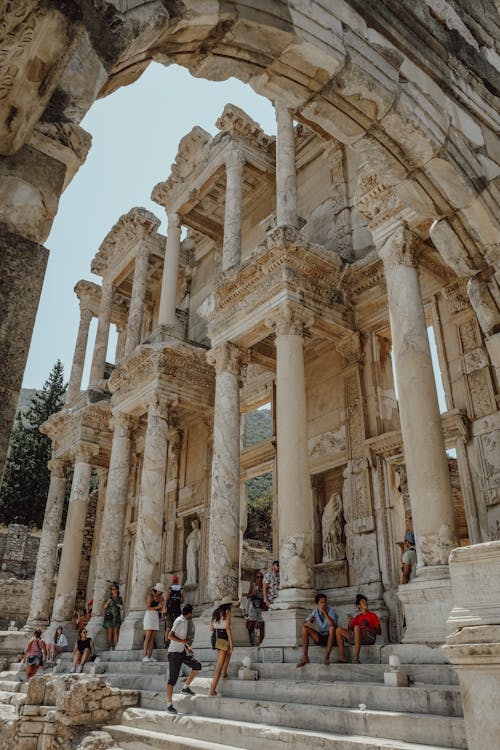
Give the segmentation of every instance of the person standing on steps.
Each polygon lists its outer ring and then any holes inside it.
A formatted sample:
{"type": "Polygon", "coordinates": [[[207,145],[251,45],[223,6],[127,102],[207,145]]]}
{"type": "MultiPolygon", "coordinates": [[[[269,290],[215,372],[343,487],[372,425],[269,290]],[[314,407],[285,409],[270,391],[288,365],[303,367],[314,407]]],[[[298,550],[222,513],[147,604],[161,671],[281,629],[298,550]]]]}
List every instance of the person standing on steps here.
{"type": "Polygon", "coordinates": [[[335,642],[335,634],[338,623],[338,615],[336,609],[333,605],[328,606],[326,594],[318,593],[315,598],[316,607],[311,613],[302,626],[302,642],[303,654],[296,666],[301,667],[309,662],[308,653],[309,638],[317,645],[326,647],[326,651],[324,659],[324,665],[330,665],[330,654],[335,642]]]}
{"type": "Polygon", "coordinates": [[[233,649],[233,645],[231,629],[231,613],[232,601],[228,596],[222,600],[220,605],[214,610],[210,625],[210,630],[215,633],[215,647],[218,651],[214,676],[211,685],[209,696],[217,696],[216,689],[221,676],[225,679],[228,678],[228,667],[233,649]]]}
{"type": "Polygon", "coordinates": [[[171,714],[177,713],[172,701],[174,687],[178,680],[182,665],[186,665],[192,669],[182,690],[182,694],[193,696],[195,694],[190,685],[201,668],[201,663],[194,658],[192,649],[189,644],[188,623],[192,616],[193,608],[191,604],[185,604],[182,610],[182,613],[174,622],[170,631],[170,646],[168,651],[169,677],[167,685],[167,712],[171,714]]]}
{"type": "Polygon", "coordinates": [[[173,623],[181,614],[182,607],[184,602],[184,589],[179,583],[179,579],[177,575],[172,575],[172,583],[167,592],[165,602],[165,634],[164,639],[165,647],[168,648],[169,642],[169,632],[172,627],[173,623]]]}
{"type": "Polygon", "coordinates": [[[355,617],[349,616],[348,621],[348,628],[337,628],[336,637],[339,654],[338,663],[347,663],[347,659],[345,655],[345,641],[354,646],[354,654],[353,663],[360,663],[360,650],[362,645],[374,645],[377,635],[381,634],[380,622],[378,616],[373,612],[369,611],[367,597],[359,593],[356,597],[355,603],[359,610],[359,614],[355,617]]]}
{"type": "Polygon", "coordinates": [[[26,666],[26,677],[28,680],[37,673],[37,672],[42,666],[47,653],[47,649],[45,641],[42,638],[42,630],[37,629],[25,648],[23,656],[26,666]]]}
{"type": "Polygon", "coordinates": [[[264,575],[263,584],[264,602],[267,610],[278,596],[280,588],[280,573],[279,560],[273,561],[271,570],[264,575]]]}
{"type": "Polygon", "coordinates": [[[122,597],[120,596],[118,584],[114,581],[110,590],[110,595],[103,606],[104,610],[104,614],[103,625],[107,632],[108,650],[114,650],[117,644],[119,636],[119,631],[121,624],[121,612],[123,605],[122,597]]]}
{"type": "Polygon", "coordinates": [[[404,542],[404,551],[402,557],[402,584],[407,584],[416,576],[417,556],[415,545],[414,531],[409,531],[405,533],[404,542]]]}
{"type": "Polygon", "coordinates": [[[144,655],[142,661],[146,662],[157,661],[152,655],[155,644],[155,638],[159,628],[159,612],[164,609],[165,603],[163,596],[163,586],[159,581],[152,589],[148,595],[146,601],[146,610],[143,620],[143,626],[145,634],[144,643],[144,655]]]}

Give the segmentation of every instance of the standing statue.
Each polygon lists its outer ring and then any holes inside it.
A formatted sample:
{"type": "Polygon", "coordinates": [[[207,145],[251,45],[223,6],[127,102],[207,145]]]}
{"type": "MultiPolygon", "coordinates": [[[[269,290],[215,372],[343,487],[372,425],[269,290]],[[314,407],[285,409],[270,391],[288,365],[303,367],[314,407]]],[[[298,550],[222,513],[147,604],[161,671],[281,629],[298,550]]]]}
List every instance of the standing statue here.
{"type": "Polygon", "coordinates": [[[323,563],[343,560],[345,557],[345,544],[342,538],[343,534],[342,515],[342,499],[340,493],[332,493],[324,509],[322,516],[322,545],[323,549],[322,560],[323,563]]]}
{"type": "Polygon", "coordinates": [[[186,540],[186,570],[187,576],[184,586],[196,586],[198,582],[199,560],[199,554],[201,543],[201,533],[199,521],[195,519],[191,522],[192,530],[186,540]]]}

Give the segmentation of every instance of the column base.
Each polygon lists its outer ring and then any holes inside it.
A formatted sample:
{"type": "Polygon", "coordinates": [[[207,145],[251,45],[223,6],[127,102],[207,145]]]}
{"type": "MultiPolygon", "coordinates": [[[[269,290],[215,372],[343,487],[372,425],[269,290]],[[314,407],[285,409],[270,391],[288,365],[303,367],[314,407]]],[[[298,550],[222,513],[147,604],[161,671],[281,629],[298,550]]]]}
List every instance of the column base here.
{"type": "Polygon", "coordinates": [[[93,639],[95,648],[97,653],[100,653],[105,650],[108,650],[108,645],[106,629],[103,626],[103,615],[92,616],[88,623],[87,628],[91,638],[93,639]]]}
{"type": "Polygon", "coordinates": [[[277,598],[271,606],[271,611],[280,610],[284,610],[305,609],[311,611],[314,607],[314,598],[316,593],[314,589],[296,588],[290,588],[286,589],[281,589],[277,598]]]}
{"type": "Polygon", "coordinates": [[[30,633],[32,634],[34,630],[39,629],[42,631],[48,630],[50,622],[49,619],[28,619],[22,629],[23,632],[30,633]]]}
{"type": "Polygon", "coordinates": [[[309,607],[301,607],[282,609],[274,609],[263,613],[265,624],[265,636],[262,646],[266,648],[273,647],[295,647],[301,645],[301,638],[302,626],[305,620],[310,613],[312,608],[309,601],[309,607]]]}
{"type": "Polygon", "coordinates": [[[139,649],[143,648],[144,638],[144,631],[143,626],[144,610],[129,612],[122,623],[120,630],[118,642],[115,649],[117,651],[139,649]]]}
{"type": "Polygon", "coordinates": [[[451,583],[447,566],[438,566],[427,569],[409,583],[399,586],[397,594],[403,606],[406,624],[406,630],[402,639],[402,643],[419,643],[426,644],[431,643],[444,644],[447,633],[446,623],[452,608],[452,596],[451,583]]]}

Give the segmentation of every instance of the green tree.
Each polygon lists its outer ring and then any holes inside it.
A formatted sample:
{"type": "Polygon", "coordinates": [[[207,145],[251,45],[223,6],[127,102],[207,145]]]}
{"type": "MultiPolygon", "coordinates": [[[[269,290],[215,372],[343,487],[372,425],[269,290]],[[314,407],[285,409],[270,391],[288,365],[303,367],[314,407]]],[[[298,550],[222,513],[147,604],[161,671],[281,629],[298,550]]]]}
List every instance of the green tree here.
{"type": "Polygon", "coordinates": [[[63,380],[63,365],[58,359],[41,391],[36,392],[28,408],[17,416],[11,437],[3,481],[0,490],[0,521],[4,523],[21,523],[41,527],[43,519],[50,478],[50,474],[47,464],[51,456],[51,442],[48,437],[42,434],[39,429],[49,416],[62,408],[66,389],[63,380]]]}

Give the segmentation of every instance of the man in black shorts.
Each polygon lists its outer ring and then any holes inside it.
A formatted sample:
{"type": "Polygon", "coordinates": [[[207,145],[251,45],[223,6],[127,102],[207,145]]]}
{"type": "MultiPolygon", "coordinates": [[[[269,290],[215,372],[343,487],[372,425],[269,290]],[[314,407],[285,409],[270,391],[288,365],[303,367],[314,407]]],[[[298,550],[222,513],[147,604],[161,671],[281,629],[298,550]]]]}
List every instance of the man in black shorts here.
{"type": "Polygon", "coordinates": [[[192,616],[193,608],[191,604],[185,604],[182,610],[182,613],[174,622],[169,635],[170,641],[170,646],[168,651],[169,673],[169,677],[167,685],[167,713],[176,714],[177,712],[172,702],[173,690],[178,679],[182,665],[185,664],[191,668],[191,672],[186,680],[185,685],[181,692],[188,695],[196,695],[189,686],[201,668],[200,662],[194,659],[190,645],[189,647],[188,628],[188,621],[192,616]]]}

